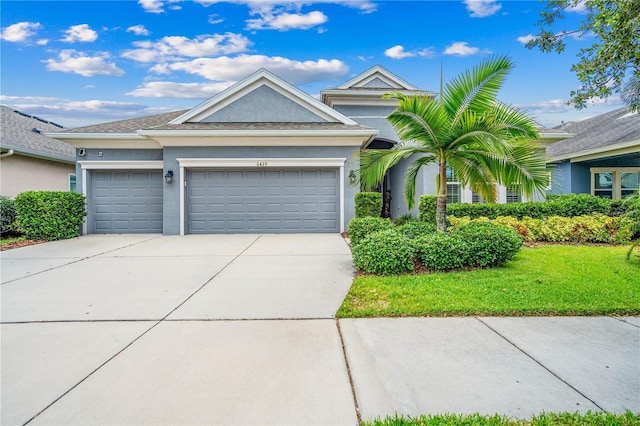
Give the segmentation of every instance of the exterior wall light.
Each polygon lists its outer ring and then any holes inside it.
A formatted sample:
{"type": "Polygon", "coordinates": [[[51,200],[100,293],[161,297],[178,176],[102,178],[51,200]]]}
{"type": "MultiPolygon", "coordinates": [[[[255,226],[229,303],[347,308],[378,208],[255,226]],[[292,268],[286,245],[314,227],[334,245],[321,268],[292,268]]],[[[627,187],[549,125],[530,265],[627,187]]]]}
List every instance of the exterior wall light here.
{"type": "Polygon", "coordinates": [[[357,178],[355,173],[352,169],[349,174],[349,181],[351,184],[355,184],[357,180],[357,178]]]}
{"type": "Polygon", "coordinates": [[[169,170],[165,175],[164,177],[167,184],[171,184],[172,183],[174,174],[172,170],[169,170]]]}

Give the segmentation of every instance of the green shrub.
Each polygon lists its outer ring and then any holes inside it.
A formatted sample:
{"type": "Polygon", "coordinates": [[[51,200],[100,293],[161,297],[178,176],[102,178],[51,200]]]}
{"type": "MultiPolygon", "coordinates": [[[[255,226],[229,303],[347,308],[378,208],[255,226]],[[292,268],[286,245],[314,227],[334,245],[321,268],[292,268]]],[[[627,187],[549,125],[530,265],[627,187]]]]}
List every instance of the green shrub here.
{"type": "Polygon", "coordinates": [[[463,217],[467,216],[472,219],[483,217],[494,219],[501,216],[509,216],[519,219],[527,218],[542,219],[554,216],[567,217],[573,217],[594,214],[602,214],[609,215],[612,211],[612,204],[611,200],[586,194],[568,194],[566,195],[548,195],[547,201],[504,204],[486,204],[452,203],[447,206],[447,214],[456,217],[463,217]]]}
{"type": "Polygon", "coordinates": [[[7,197],[0,196],[0,234],[5,235],[14,233],[17,231],[16,226],[16,218],[15,201],[7,197]]]}
{"type": "Polygon", "coordinates": [[[420,197],[419,206],[419,217],[420,221],[428,223],[436,224],[436,218],[437,196],[425,195],[420,197]]]}
{"type": "Polygon", "coordinates": [[[452,234],[457,236],[464,240],[468,248],[466,254],[464,262],[465,266],[476,267],[492,267],[505,265],[507,261],[511,260],[520,249],[523,243],[522,238],[515,229],[505,226],[490,222],[476,221],[453,229],[452,234]]]}
{"type": "Polygon", "coordinates": [[[419,220],[412,215],[413,214],[407,213],[395,219],[393,219],[393,223],[397,226],[401,226],[405,224],[418,221],[419,220]]]}
{"type": "Polygon", "coordinates": [[[413,260],[414,253],[413,248],[408,239],[394,229],[390,229],[377,232],[371,234],[358,244],[352,247],[354,264],[358,268],[371,273],[386,275],[395,274],[412,271],[414,267],[413,260]]]}
{"type": "Polygon", "coordinates": [[[382,198],[382,194],[378,192],[360,192],[355,195],[355,212],[357,218],[366,217],[380,217],[381,215],[383,205],[382,198]]]}
{"type": "Polygon", "coordinates": [[[398,231],[410,240],[413,240],[419,237],[433,233],[436,231],[436,226],[433,224],[424,222],[415,221],[411,222],[408,222],[398,227],[398,231]]]}
{"type": "Polygon", "coordinates": [[[352,219],[348,225],[348,231],[352,247],[358,244],[370,234],[375,232],[394,228],[393,224],[390,220],[378,217],[364,217],[352,219]]]}
{"type": "Polygon", "coordinates": [[[27,239],[46,240],[56,240],[72,238],[79,235],[79,227],[82,223],[85,215],[85,198],[80,194],[69,192],[41,191],[27,191],[18,195],[15,200],[16,210],[21,229],[27,239]]]}
{"type": "Polygon", "coordinates": [[[469,248],[465,241],[458,235],[446,233],[434,233],[414,240],[414,245],[417,256],[427,268],[435,270],[445,270],[458,269],[466,266],[465,261],[469,248]]]}

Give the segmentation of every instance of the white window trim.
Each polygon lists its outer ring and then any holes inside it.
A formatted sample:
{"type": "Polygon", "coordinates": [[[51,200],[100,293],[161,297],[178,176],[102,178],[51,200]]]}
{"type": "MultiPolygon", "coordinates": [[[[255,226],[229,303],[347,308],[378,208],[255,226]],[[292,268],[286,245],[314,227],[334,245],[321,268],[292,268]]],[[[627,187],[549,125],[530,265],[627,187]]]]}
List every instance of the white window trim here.
{"type": "Polygon", "coordinates": [[[68,185],[68,190],[69,192],[76,192],[77,188],[77,179],[76,173],[68,173],[68,177],[67,181],[68,185]],[[72,175],[75,179],[75,183],[76,187],[73,191],[71,189],[71,179],[72,175]]]}
{"type": "MultiPolygon", "coordinates": [[[[82,173],[82,194],[87,200],[87,170],[118,170],[129,169],[133,170],[150,169],[163,169],[163,161],[81,161],[77,163],[80,165],[82,173]]],[[[87,234],[87,217],[86,215],[82,226],[83,234],[87,234]]]]}
{"type": "Polygon", "coordinates": [[[185,199],[186,173],[185,169],[190,168],[253,168],[266,169],[271,168],[304,167],[326,167],[339,168],[339,191],[340,233],[344,232],[345,228],[344,222],[345,218],[344,211],[344,186],[345,172],[344,168],[347,158],[176,158],[179,164],[180,188],[180,235],[185,235],[185,199]]]}
{"type": "Polygon", "coordinates": [[[612,194],[612,200],[618,200],[622,198],[621,173],[626,172],[631,172],[640,173],[640,167],[591,167],[590,170],[591,180],[590,184],[591,190],[591,195],[595,195],[596,190],[595,185],[595,173],[613,173],[612,194]]]}

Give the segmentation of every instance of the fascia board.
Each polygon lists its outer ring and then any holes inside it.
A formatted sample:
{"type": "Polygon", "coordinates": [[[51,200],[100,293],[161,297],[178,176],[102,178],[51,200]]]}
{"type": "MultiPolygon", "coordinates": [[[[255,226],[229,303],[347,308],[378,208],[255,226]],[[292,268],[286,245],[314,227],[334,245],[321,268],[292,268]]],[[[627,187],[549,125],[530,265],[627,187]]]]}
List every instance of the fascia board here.
{"type": "Polygon", "coordinates": [[[10,149],[14,151],[14,155],[20,155],[39,159],[70,164],[75,164],[75,158],[71,158],[58,155],[39,152],[37,151],[9,145],[2,145],[3,148],[10,149]]]}
{"type": "Polygon", "coordinates": [[[344,83],[337,87],[337,89],[348,89],[356,85],[366,79],[377,73],[381,74],[393,82],[410,90],[419,90],[419,89],[396,75],[387,70],[380,65],[376,65],[371,68],[359,74],[348,81],[344,83]]]}
{"type": "Polygon", "coordinates": [[[375,136],[379,131],[372,129],[370,130],[325,130],[321,131],[313,130],[212,130],[142,130],[138,132],[142,135],[160,139],[164,137],[182,137],[186,138],[195,137],[252,137],[256,138],[265,137],[344,137],[375,136]]]}
{"type": "Polygon", "coordinates": [[[634,140],[611,145],[604,146],[582,151],[563,154],[558,156],[549,158],[547,161],[552,162],[556,162],[564,160],[570,160],[572,163],[575,162],[587,161],[609,156],[629,154],[640,152],[640,139],[634,140]]]}

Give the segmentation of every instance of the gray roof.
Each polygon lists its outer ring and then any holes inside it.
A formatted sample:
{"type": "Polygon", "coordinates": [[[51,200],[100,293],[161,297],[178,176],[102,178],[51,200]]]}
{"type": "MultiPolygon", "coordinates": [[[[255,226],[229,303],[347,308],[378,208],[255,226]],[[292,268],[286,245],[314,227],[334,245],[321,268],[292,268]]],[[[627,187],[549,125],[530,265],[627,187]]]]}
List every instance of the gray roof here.
{"type": "Polygon", "coordinates": [[[70,162],[75,162],[75,149],[67,143],[47,137],[44,133],[59,132],[65,128],[54,123],[26,114],[17,111],[5,106],[0,106],[1,113],[0,118],[0,144],[4,150],[12,149],[17,153],[44,158],[57,161],[70,162]]]}
{"type": "Polygon", "coordinates": [[[583,121],[567,123],[560,129],[575,135],[569,138],[550,145],[546,150],[548,158],[556,158],[599,148],[605,148],[611,145],[631,141],[637,141],[640,152],[640,113],[630,113],[626,106],[615,110],[583,121]]]}
{"type": "Polygon", "coordinates": [[[152,128],[164,125],[190,110],[185,109],[185,110],[176,111],[149,116],[117,121],[71,129],[66,133],[134,133],[141,129],[152,128]]]}

